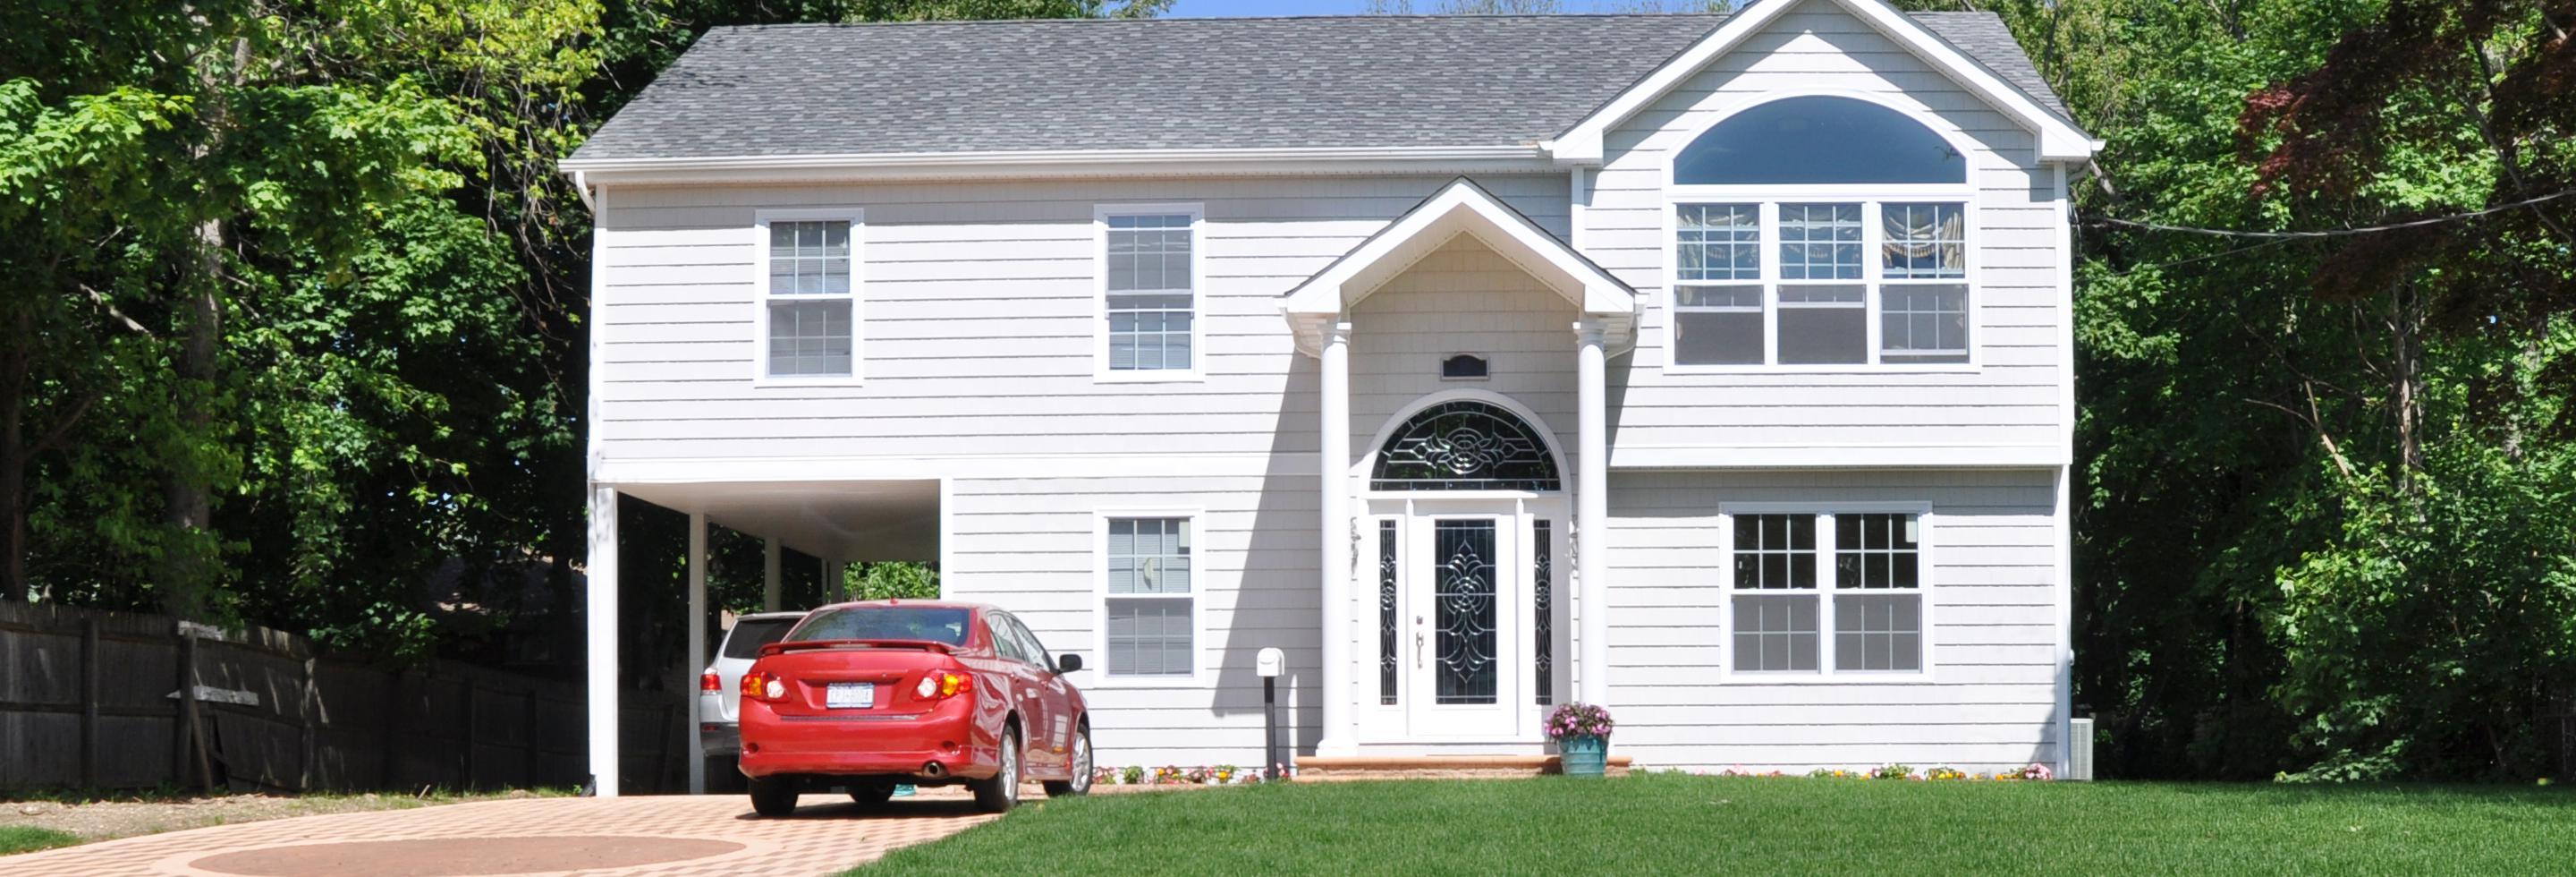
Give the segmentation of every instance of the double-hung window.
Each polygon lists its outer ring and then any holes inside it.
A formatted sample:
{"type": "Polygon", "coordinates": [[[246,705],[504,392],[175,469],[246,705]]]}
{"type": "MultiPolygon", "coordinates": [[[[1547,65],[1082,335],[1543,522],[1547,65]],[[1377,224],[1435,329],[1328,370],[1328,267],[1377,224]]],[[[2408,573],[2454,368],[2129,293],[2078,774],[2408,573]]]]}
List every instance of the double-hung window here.
{"type": "Polygon", "coordinates": [[[1127,378],[1188,376],[1196,373],[1198,365],[1198,282],[1196,233],[1201,213],[1194,205],[1105,208],[1097,215],[1102,237],[1104,319],[1102,361],[1103,376],[1127,378]]]}
{"type": "Polygon", "coordinates": [[[856,256],[861,223],[855,210],[829,214],[803,213],[762,214],[756,230],[763,254],[759,271],[761,344],[758,377],[773,380],[848,379],[856,376],[859,261],[856,256]]]}
{"type": "Polygon", "coordinates": [[[1104,673],[1111,677],[1191,677],[1196,673],[1194,590],[1190,517],[1114,517],[1106,519],[1104,622],[1104,673]]]}
{"type": "Polygon", "coordinates": [[[1970,362],[1969,197],[1964,157],[1942,137],[1897,110],[1846,97],[1797,97],[1752,107],[1710,128],[1675,158],[1671,211],[1673,270],[1668,354],[1674,367],[1952,365],[1970,362]]]}
{"type": "Polygon", "coordinates": [[[1920,512],[1853,511],[1824,513],[1733,513],[1730,517],[1728,602],[1733,673],[1743,675],[1813,676],[1922,673],[1928,663],[1926,629],[1929,571],[1923,559],[1923,516],[1920,512]]]}

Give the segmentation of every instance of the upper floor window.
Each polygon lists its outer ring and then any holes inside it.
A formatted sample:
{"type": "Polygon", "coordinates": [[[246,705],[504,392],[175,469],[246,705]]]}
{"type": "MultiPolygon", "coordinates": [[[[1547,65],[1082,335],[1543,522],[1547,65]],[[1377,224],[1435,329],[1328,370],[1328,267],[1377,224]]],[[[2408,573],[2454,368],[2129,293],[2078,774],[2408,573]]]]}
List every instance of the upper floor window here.
{"type": "Polygon", "coordinates": [[[1779,99],[1744,110],[1706,131],[1681,152],[1674,165],[1675,183],[1685,185],[1873,184],[1952,184],[1965,182],[1965,157],[1937,134],[1895,110],[1853,98],[1814,96],[1779,99]]]}
{"type": "Polygon", "coordinates": [[[759,224],[764,253],[761,316],[764,351],[760,375],[770,378],[822,378],[855,376],[856,259],[854,255],[855,218],[763,218],[759,224]]]}
{"type": "Polygon", "coordinates": [[[1102,212],[1104,254],[1105,371],[1111,374],[1190,372],[1196,367],[1196,210],[1135,209],[1102,212]]]}
{"type": "Polygon", "coordinates": [[[1710,128],[1681,153],[1674,165],[1673,281],[1669,353],[1674,366],[1956,364],[1970,361],[1967,204],[1965,157],[1934,131],[1894,110],[1852,98],[1799,96],[1752,107],[1710,128]]]}

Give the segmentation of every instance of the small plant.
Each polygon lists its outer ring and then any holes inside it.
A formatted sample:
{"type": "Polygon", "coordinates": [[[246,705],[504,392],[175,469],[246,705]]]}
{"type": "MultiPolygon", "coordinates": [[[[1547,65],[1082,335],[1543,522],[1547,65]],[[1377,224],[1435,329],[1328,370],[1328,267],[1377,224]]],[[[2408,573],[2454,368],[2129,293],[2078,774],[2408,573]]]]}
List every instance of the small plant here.
{"type": "Polygon", "coordinates": [[[1146,769],[1140,766],[1130,766],[1121,771],[1121,784],[1132,785],[1139,785],[1144,782],[1146,775],[1146,769]]]}
{"type": "Polygon", "coordinates": [[[1955,768],[1943,766],[1933,768],[1925,773],[1925,778],[1931,780],[1957,780],[1968,779],[1969,775],[1955,768]]]}
{"type": "Polygon", "coordinates": [[[1910,779],[1914,777],[1914,771],[1910,766],[1901,764],[1890,764],[1875,769],[1869,772],[1868,776],[1873,779],[1910,779]]]}
{"type": "Polygon", "coordinates": [[[1609,711],[1602,706],[1579,703],[1569,703],[1560,706],[1550,713],[1545,724],[1546,735],[1552,740],[1559,741],[1580,737],[1608,738],[1611,734],[1614,724],[1609,711]]]}

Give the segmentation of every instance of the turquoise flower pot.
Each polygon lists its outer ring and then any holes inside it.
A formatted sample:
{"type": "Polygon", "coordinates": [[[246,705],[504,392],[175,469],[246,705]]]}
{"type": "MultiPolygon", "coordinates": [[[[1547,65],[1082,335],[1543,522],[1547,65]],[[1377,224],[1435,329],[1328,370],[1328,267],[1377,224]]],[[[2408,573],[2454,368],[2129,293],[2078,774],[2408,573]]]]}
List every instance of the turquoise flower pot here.
{"type": "Polygon", "coordinates": [[[1570,776],[1595,777],[1605,776],[1606,770],[1607,738],[1587,735],[1566,738],[1559,741],[1563,774],[1570,776]]]}

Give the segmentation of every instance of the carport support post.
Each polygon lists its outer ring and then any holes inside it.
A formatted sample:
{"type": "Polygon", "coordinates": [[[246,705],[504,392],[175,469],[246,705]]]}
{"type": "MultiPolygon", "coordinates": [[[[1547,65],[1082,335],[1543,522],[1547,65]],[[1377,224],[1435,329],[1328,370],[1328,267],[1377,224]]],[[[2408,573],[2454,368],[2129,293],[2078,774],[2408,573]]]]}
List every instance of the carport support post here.
{"type": "Polygon", "coordinates": [[[782,556],[780,543],[775,537],[764,539],[763,574],[763,611],[774,612],[780,609],[782,594],[782,556]]]}
{"type": "MultiPolygon", "coordinates": [[[[705,664],[707,541],[707,522],[704,512],[693,512],[689,515],[687,545],[687,620],[686,637],[687,659],[683,669],[693,684],[705,664]]],[[[688,718],[687,775],[689,794],[705,794],[705,759],[698,743],[701,699],[696,684],[684,685],[688,718]]]]}
{"type": "Polygon", "coordinates": [[[595,796],[616,797],[619,792],[619,770],[618,611],[618,549],[617,494],[615,487],[593,483],[588,504],[588,554],[585,572],[586,692],[589,767],[595,796]]]}

